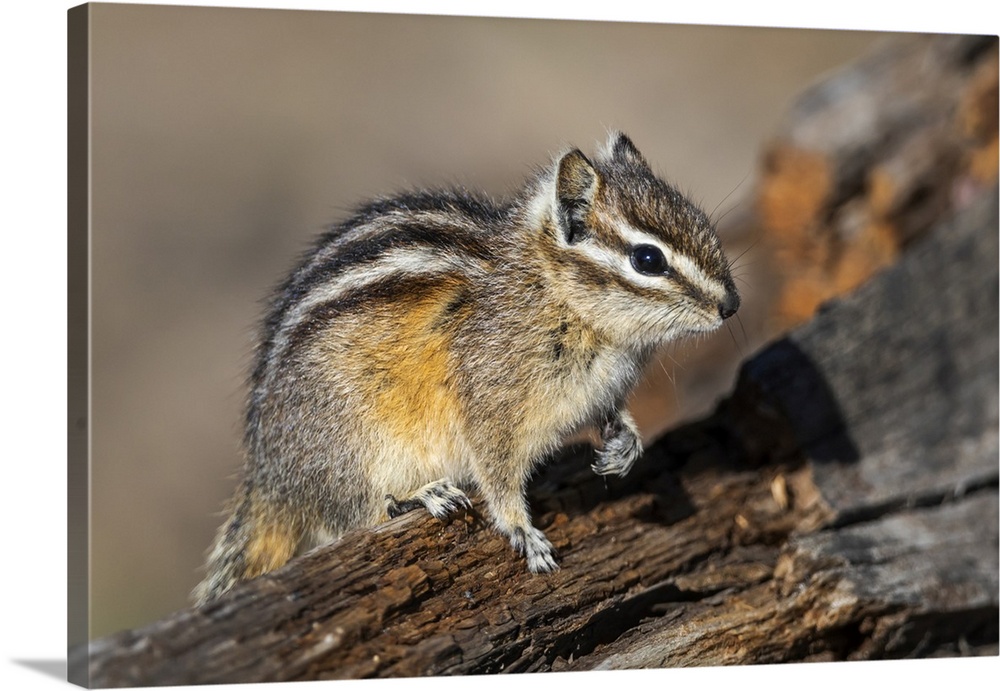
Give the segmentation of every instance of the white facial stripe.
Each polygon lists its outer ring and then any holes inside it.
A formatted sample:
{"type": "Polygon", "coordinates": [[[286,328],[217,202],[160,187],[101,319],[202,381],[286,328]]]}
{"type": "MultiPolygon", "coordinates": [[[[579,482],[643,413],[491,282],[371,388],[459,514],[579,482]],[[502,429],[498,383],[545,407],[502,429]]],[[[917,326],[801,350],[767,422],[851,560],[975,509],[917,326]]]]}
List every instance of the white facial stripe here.
{"type": "MultiPolygon", "coordinates": [[[[726,294],[726,289],[720,282],[708,276],[704,272],[691,258],[676,251],[654,236],[639,230],[623,222],[618,222],[614,225],[618,233],[632,246],[644,244],[655,246],[661,251],[670,267],[711,298],[722,301],[726,294]]],[[[662,286],[664,282],[640,274],[632,269],[630,277],[642,286],[648,283],[637,279],[651,279],[650,286],[662,286]]]]}
{"type": "MultiPolygon", "coordinates": [[[[670,267],[712,299],[722,301],[726,295],[726,289],[721,283],[706,275],[691,258],[675,251],[656,237],[619,220],[605,217],[604,222],[611,223],[620,236],[633,246],[644,244],[652,245],[660,249],[670,267]]],[[[567,243],[563,233],[557,233],[557,241],[561,247],[581,252],[598,264],[606,267],[642,287],[659,290],[666,290],[668,285],[662,278],[638,273],[632,266],[630,257],[606,249],[587,240],[571,245],[567,243]]],[[[529,216],[539,226],[543,219],[552,218],[556,204],[553,185],[548,194],[536,195],[529,207],[529,216]]]]}
{"type": "MultiPolygon", "coordinates": [[[[539,194],[530,200],[526,208],[527,214],[527,222],[532,229],[538,230],[551,220],[553,223],[557,222],[555,211],[554,201],[548,194],[539,194]]],[[[567,246],[562,232],[557,234],[557,241],[562,248],[567,246]]]]}
{"type": "MultiPolygon", "coordinates": [[[[619,254],[594,243],[588,240],[585,240],[573,246],[573,249],[580,251],[597,264],[604,266],[617,273],[621,273],[625,268],[629,266],[628,259],[619,254]]],[[[629,271],[635,272],[629,268],[629,271]]]]}

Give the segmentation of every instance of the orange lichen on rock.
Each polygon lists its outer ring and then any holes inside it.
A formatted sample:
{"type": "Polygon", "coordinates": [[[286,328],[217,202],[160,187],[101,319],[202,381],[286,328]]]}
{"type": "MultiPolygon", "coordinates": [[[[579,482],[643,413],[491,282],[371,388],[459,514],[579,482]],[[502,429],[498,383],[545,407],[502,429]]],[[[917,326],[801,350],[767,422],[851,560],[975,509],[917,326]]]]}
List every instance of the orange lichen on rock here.
{"type": "Polygon", "coordinates": [[[849,292],[859,286],[880,270],[892,264],[899,255],[900,247],[895,226],[889,223],[875,220],[865,224],[850,244],[846,245],[832,273],[832,293],[837,295],[849,292]]]}
{"type": "Polygon", "coordinates": [[[990,184],[998,179],[998,120],[998,100],[1000,100],[1000,68],[998,68],[997,51],[995,45],[991,59],[982,61],[974,75],[960,105],[959,116],[963,134],[974,143],[967,157],[967,168],[972,177],[979,183],[990,184]]]}
{"type": "Polygon", "coordinates": [[[809,244],[806,232],[815,222],[820,211],[826,203],[832,188],[832,176],[829,163],[822,153],[799,149],[789,144],[777,143],[768,152],[765,158],[765,171],[758,197],[758,209],[761,219],[773,237],[793,251],[809,244]]]}
{"type": "Polygon", "coordinates": [[[912,36],[886,43],[881,53],[845,69],[813,87],[795,107],[780,134],[764,153],[761,179],[756,196],[758,220],[771,255],[778,289],[769,327],[778,333],[811,318],[822,302],[852,290],[895,261],[906,246],[921,237],[933,224],[962,207],[979,189],[994,184],[998,177],[998,53],[996,37],[912,36]]]}

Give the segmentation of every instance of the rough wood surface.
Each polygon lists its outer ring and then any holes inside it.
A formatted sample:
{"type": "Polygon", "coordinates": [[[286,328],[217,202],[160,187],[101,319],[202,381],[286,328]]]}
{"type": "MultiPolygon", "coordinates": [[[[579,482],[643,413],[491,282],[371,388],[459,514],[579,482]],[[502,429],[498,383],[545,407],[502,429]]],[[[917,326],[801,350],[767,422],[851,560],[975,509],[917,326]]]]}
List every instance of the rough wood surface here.
{"type": "Polygon", "coordinates": [[[94,642],[79,655],[89,655],[90,684],[103,687],[251,681],[621,668],[996,653],[998,608],[997,458],[998,298],[997,192],[993,189],[954,222],[942,225],[886,273],[747,362],[733,395],[712,415],[660,438],[627,478],[605,480],[590,473],[586,448],[571,449],[539,475],[531,490],[536,519],[560,552],[561,571],[533,576],[474,511],[443,523],[417,512],[319,549],[205,607],[180,612],[168,619],[94,642]]]}
{"type": "Polygon", "coordinates": [[[738,431],[751,460],[764,463],[799,457],[805,461],[790,492],[783,483],[775,495],[782,502],[823,505],[821,530],[802,523],[771,554],[769,578],[748,588],[743,583],[712,599],[663,605],[661,614],[572,667],[578,670],[641,667],[997,653],[998,524],[998,341],[997,198],[990,193],[958,223],[941,228],[897,266],[748,362],[736,391],[721,410],[738,431]]]}

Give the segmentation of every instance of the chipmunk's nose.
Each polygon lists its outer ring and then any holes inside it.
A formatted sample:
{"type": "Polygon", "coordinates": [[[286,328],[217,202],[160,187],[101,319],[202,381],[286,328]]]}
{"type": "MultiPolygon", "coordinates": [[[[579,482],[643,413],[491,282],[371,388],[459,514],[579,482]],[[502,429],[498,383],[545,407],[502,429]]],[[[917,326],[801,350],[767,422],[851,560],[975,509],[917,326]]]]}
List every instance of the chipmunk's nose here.
{"type": "Polygon", "coordinates": [[[740,305],[740,299],[738,294],[734,290],[727,293],[725,298],[719,303],[719,313],[722,319],[726,319],[734,315],[737,311],[740,305]]]}

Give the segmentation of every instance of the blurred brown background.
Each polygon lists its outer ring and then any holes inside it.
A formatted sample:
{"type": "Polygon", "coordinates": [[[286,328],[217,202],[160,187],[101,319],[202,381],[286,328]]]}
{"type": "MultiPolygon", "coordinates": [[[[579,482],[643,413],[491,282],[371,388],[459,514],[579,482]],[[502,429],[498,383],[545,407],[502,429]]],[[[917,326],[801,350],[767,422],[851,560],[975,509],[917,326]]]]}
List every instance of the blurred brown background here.
{"type": "MultiPolygon", "coordinates": [[[[92,637],[141,624],[184,606],[240,464],[239,439],[245,376],[262,301],[316,234],[367,197],[405,187],[459,182],[499,195],[514,188],[530,170],[570,143],[590,152],[612,126],[627,131],[654,166],[717,216],[739,216],[739,202],[751,189],[761,147],[796,93],[826,70],[856,57],[881,36],[869,33],[531,20],[461,18],[96,4],[91,6],[92,130],[92,637]]],[[[754,301],[768,279],[755,272],[753,247],[739,262],[744,296],[743,323],[703,344],[728,360],[710,378],[692,382],[683,368],[687,350],[673,349],[652,372],[635,409],[647,435],[706,408],[731,385],[733,353],[747,355],[763,334],[755,322],[754,301]]],[[[745,239],[728,239],[734,256],[745,239]]]]}

